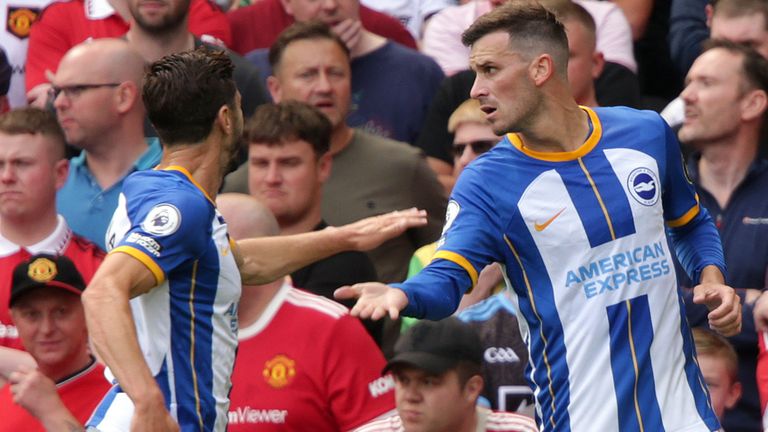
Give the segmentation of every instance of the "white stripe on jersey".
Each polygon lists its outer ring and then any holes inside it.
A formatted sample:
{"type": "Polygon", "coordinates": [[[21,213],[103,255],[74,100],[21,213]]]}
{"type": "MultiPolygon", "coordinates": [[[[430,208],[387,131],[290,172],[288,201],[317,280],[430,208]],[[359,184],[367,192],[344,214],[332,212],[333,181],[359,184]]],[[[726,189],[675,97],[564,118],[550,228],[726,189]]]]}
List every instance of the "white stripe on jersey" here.
{"type": "Polygon", "coordinates": [[[340,304],[332,300],[291,287],[288,277],[283,284],[274,296],[263,312],[256,321],[252,324],[239,330],[238,339],[242,341],[251,338],[258,334],[266,328],[280,309],[285,301],[286,302],[298,307],[311,309],[337,319],[349,314],[347,308],[340,304]]]}
{"type": "Polygon", "coordinates": [[[309,308],[336,318],[339,318],[348,314],[347,308],[340,304],[327,298],[315,295],[296,289],[291,289],[286,299],[286,301],[297,306],[309,308]]]}
{"type": "MultiPolygon", "coordinates": [[[[531,223],[528,228],[547,270],[548,275],[555,289],[553,294],[563,330],[564,344],[568,348],[566,357],[569,373],[570,404],[568,408],[571,430],[592,430],[595,424],[614,425],[613,429],[618,430],[618,404],[613,377],[609,342],[611,324],[605,308],[647,294],[651,319],[650,328],[680,329],[680,311],[676,290],[676,276],[670,260],[670,272],[647,282],[605,292],[589,297],[575,287],[569,289],[568,272],[562,269],[574,269],[576,273],[585,264],[650,245],[662,248],[665,261],[672,258],[664,233],[661,199],[650,207],[630,198],[627,181],[620,181],[632,211],[636,233],[614,241],[592,247],[580,216],[563,180],[554,169],[540,174],[522,194],[517,208],[525,221],[546,220],[563,208],[556,223],[539,232],[531,223]],[[540,196],[547,196],[553,208],[542,208],[540,196]],[[594,394],[600,394],[600,404],[595,404],[594,394]]],[[[695,409],[696,405],[689,384],[685,379],[683,342],[680,331],[656,332],[650,349],[656,391],[665,430],[708,430],[695,409]]],[[[656,160],[644,153],[629,149],[607,149],[605,154],[618,178],[627,179],[632,169],[643,166],[660,175],[656,160]]],[[[531,337],[523,320],[519,320],[524,338],[531,337]]]]}

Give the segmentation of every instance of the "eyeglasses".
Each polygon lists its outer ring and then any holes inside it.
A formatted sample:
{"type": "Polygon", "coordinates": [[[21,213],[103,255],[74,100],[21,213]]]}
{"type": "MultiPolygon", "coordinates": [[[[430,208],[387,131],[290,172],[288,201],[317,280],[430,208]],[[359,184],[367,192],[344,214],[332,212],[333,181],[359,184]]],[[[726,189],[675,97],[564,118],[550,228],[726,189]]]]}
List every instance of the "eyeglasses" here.
{"type": "Polygon", "coordinates": [[[479,155],[488,151],[497,143],[497,141],[491,140],[478,140],[476,141],[472,141],[468,143],[455,143],[453,146],[453,152],[455,157],[461,157],[466,149],[468,144],[476,155],[479,155]]]}
{"type": "Polygon", "coordinates": [[[54,101],[62,92],[68,99],[76,98],[86,91],[91,89],[95,89],[105,87],[111,87],[113,88],[121,85],[121,83],[101,83],[99,84],[80,84],[57,87],[59,86],[53,86],[49,91],[49,101],[54,101]]]}

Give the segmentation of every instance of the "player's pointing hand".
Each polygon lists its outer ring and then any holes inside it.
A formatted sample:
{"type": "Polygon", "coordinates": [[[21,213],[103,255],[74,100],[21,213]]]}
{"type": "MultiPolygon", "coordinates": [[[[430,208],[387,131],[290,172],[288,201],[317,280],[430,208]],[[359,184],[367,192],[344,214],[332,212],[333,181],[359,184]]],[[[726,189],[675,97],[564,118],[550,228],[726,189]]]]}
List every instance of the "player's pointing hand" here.
{"type": "Polygon", "coordinates": [[[725,336],[732,336],[738,334],[741,330],[741,305],[740,300],[734,289],[724,284],[707,282],[699,285],[694,288],[693,303],[706,305],[709,311],[708,318],[710,328],[725,336]]]}
{"type": "Polygon", "coordinates": [[[369,318],[373,320],[377,320],[382,318],[388,314],[393,321],[398,318],[399,312],[407,306],[408,302],[406,294],[402,290],[380,283],[372,282],[370,283],[363,283],[341,287],[334,292],[334,296],[338,299],[344,299],[357,298],[358,300],[351,310],[351,314],[364,319],[369,318]]]}

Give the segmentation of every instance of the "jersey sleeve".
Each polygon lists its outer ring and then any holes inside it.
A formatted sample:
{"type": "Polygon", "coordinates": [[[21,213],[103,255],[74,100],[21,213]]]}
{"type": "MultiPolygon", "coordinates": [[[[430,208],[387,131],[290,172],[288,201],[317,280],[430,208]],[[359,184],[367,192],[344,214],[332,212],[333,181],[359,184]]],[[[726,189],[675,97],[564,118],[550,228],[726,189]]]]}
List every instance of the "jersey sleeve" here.
{"type": "Polygon", "coordinates": [[[213,207],[205,198],[190,191],[171,188],[163,190],[149,189],[136,193],[137,185],[125,183],[124,190],[126,197],[126,209],[131,225],[127,232],[110,253],[120,252],[128,254],[142,262],[154,275],[159,284],[165,279],[166,274],[187,261],[196,259],[201,255],[211,238],[213,207]]]}
{"type": "Polygon", "coordinates": [[[682,156],[679,143],[674,133],[666,123],[662,122],[665,129],[666,162],[664,166],[662,201],[669,237],[677,255],[678,260],[688,274],[694,284],[698,283],[702,269],[710,264],[718,267],[724,275],[726,274],[724,257],[721,240],[712,220],[706,209],[700,205],[694,186],[687,173],[682,156]]]}
{"type": "Polygon", "coordinates": [[[335,322],[334,343],[328,344],[326,385],[328,385],[327,396],[331,410],[340,430],[347,431],[357,427],[395,409],[394,396],[394,383],[390,375],[381,376],[381,372],[386,363],[382,354],[365,330],[359,320],[346,314],[335,322]]]}
{"type": "Polygon", "coordinates": [[[404,311],[405,315],[419,318],[440,319],[452,314],[458,306],[462,295],[473,288],[477,281],[479,273],[487,264],[497,261],[503,261],[499,243],[502,238],[501,218],[497,210],[491,187],[485,184],[479,172],[468,167],[459,179],[448,204],[445,223],[442,236],[438,243],[438,248],[429,265],[416,275],[405,282],[394,286],[403,290],[408,297],[409,303],[404,311]]]}

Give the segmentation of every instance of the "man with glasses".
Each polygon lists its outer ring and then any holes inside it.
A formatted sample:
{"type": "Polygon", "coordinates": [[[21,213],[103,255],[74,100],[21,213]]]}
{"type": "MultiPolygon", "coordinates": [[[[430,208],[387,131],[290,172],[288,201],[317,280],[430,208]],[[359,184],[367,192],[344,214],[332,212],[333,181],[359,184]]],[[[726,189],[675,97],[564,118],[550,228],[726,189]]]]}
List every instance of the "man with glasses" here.
{"type": "Polygon", "coordinates": [[[52,81],[50,99],[56,110],[60,124],[70,145],[82,150],[80,154],[72,159],[68,179],[57,195],[58,209],[75,232],[104,248],[106,230],[117,203],[124,178],[132,172],[153,167],[159,162],[161,150],[157,138],[144,138],[144,122],[145,112],[140,95],[140,86],[144,65],[143,58],[124,41],[115,39],[100,39],[75,46],[64,56],[52,81]]]}

